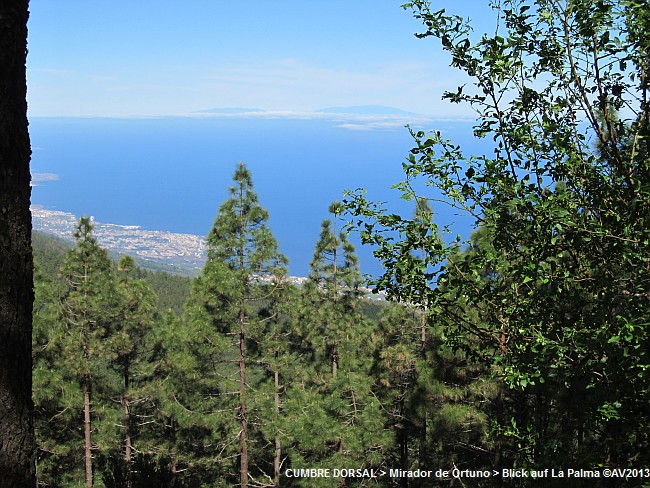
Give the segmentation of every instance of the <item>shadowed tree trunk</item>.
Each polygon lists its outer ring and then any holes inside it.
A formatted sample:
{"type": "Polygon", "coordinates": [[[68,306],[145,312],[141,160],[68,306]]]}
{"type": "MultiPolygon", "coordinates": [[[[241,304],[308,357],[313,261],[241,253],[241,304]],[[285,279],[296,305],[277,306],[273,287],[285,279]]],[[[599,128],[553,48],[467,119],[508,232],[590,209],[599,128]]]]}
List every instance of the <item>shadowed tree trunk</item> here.
{"type": "Polygon", "coordinates": [[[248,427],[246,395],[246,367],[245,324],[245,313],[243,299],[240,303],[239,319],[240,329],[240,335],[239,348],[240,352],[239,361],[239,377],[240,425],[240,484],[241,488],[246,488],[248,485],[248,427]]]}
{"type": "MultiPolygon", "coordinates": [[[[280,486],[280,474],[282,449],[279,434],[277,432],[275,437],[274,472],[274,487],[277,488],[280,486]]],[[[280,395],[279,373],[276,369],[274,372],[274,400],[276,416],[279,416],[281,408],[280,395]]],[[[276,350],[276,358],[278,357],[278,353],[276,350]]]]}
{"type": "Polygon", "coordinates": [[[6,0],[0,3],[0,478],[3,488],[35,488],[35,444],[33,428],[33,405],[31,397],[31,324],[33,300],[33,276],[32,272],[29,162],[31,154],[27,120],[26,89],[26,57],[28,0],[6,0]]]}
{"type": "MultiPolygon", "coordinates": [[[[242,297],[239,303],[239,312],[240,340],[239,345],[240,355],[239,359],[240,377],[240,424],[241,428],[240,435],[240,484],[241,488],[246,488],[248,485],[248,425],[246,395],[246,314],[244,300],[242,297]]],[[[245,262],[246,249],[244,232],[240,231],[239,236],[239,247],[238,251],[239,259],[239,268],[243,273],[246,269],[245,262]]],[[[244,209],[245,205],[243,188],[240,184],[239,189],[239,217],[242,230],[244,227],[244,209]]],[[[244,275],[244,282],[248,281],[248,277],[244,275]]],[[[240,162],[240,171],[244,165],[240,162]]]]}
{"type": "Polygon", "coordinates": [[[90,390],[91,382],[90,373],[86,372],[83,377],[84,414],[84,449],[85,471],[86,488],[93,488],[92,459],[91,428],[90,397],[90,390]]]}

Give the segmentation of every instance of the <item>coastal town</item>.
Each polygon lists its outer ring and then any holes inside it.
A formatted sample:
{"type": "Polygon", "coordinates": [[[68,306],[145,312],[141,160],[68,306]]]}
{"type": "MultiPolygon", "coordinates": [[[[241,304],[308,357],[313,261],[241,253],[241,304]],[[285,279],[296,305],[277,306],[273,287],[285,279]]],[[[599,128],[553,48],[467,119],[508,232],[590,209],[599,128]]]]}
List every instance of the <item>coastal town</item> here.
{"type": "MultiPolygon", "coordinates": [[[[206,242],[201,236],[143,229],[139,226],[97,222],[92,218],[94,226],[94,235],[101,246],[114,253],[131,255],[137,258],[200,271],[206,259],[206,242]]],[[[38,206],[32,206],[32,221],[34,230],[46,233],[71,242],[79,219],[74,214],[55,210],[51,210],[38,206]]]]}
{"type": "MultiPolygon", "coordinates": [[[[134,225],[123,225],[99,222],[90,217],[94,225],[93,232],[99,244],[111,252],[118,254],[128,254],[143,262],[155,263],[176,268],[181,274],[196,275],[202,268],[207,258],[205,239],[197,235],[154,230],[146,230],[134,225]]],[[[54,236],[71,243],[75,240],[73,236],[79,219],[74,214],[62,211],[46,209],[40,206],[31,206],[33,229],[54,236]]],[[[290,276],[288,280],[296,285],[301,286],[307,278],[290,276]]]]}
{"type": "MultiPolygon", "coordinates": [[[[177,233],[155,230],[147,230],[135,225],[123,225],[99,222],[90,217],[94,225],[94,235],[100,245],[115,254],[126,254],[137,258],[140,263],[151,263],[163,265],[169,270],[176,269],[180,274],[197,275],[205,263],[207,256],[205,239],[198,235],[177,233]]],[[[43,208],[43,206],[31,206],[33,229],[72,243],[79,218],[71,213],[43,208]]],[[[366,297],[375,300],[385,300],[385,293],[372,294],[370,288],[360,287],[366,297]]],[[[301,287],[308,278],[296,276],[287,276],[288,281],[301,287]]]]}

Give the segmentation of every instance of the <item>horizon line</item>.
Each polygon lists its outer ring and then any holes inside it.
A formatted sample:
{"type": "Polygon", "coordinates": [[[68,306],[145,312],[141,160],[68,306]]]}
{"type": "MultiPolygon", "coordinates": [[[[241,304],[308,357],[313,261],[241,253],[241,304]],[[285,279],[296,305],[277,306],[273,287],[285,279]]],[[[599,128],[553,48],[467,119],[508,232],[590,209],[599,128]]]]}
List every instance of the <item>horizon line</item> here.
{"type": "Polygon", "coordinates": [[[28,119],[124,119],[137,120],[174,118],[185,119],[223,119],[244,118],[271,119],[276,118],[315,120],[354,121],[363,122],[396,121],[420,123],[430,121],[448,121],[465,122],[476,121],[476,117],[467,115],[445,113],[437,115],[416,113],[404,111],[400,113],[368,113],[343,111],[339,112],[330,111],[326,108],[313,110],[256,109],[258,108],[243,109],[239,112],[227,112],[228,106],[223,108],[205,109],[188,112],[176,112],[141,114],[136,113],[130,114],[95,114],[91,113],[83,114],[28,114],[28,119]],[[222,113],[217,110],[227,110],[222,113]]]}

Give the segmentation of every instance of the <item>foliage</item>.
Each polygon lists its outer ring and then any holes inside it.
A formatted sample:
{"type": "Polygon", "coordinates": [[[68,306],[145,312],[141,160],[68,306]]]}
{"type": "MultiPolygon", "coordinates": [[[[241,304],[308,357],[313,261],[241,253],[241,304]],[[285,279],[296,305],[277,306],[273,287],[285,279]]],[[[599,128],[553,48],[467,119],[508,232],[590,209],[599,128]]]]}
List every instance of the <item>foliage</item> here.
{"type": "Polygon", "coordinates": [[[416,143],[403,167],[407,178],[398,186],[405,199],[437,199],[471,216],[489,236],[490,245],[478,246],[460,259],[453,259],[461,242],[444,245],[434,238],[438,227],[431,223],[426,234],[415,219],[401,218],[368,201],[360,191],[349,195],[345,205],[354,216],[364,242],[378,245],[377,256],[385,263],[385,273],[375,284],[394,299],[421,304],[433,312],[451,338],[469,334],[481,342],[480,353],[499,367],[511,401],[525,407],[512,420],[500,419],[502,432],[507,425],[515,425],[517,432],[528,432],[510,462],[591,465],[598,463],[617,465],[648,458],[648,338],[650,179],[648,102],[649,42],[646,35],[650,19],[643,2],[606,0],[593,3],[580,0],[527,2],[507,0],[493,4],[498,21],[496,31],[473,42],[469,22],[419,0],[406,4],[426,26],[420,37],[436,37],[451,57],[451,65],[465,72],[474,83],[443,95],[449,102],[470,104],[479,116],[473,135],[493,141],[493,154],[469,156],[439,133],[412,132],[416,143]],[[437,193],[417,194],[414,189],[421,179],[437,193]],[[457,313],[460,302],[466,310],[477,310],[477,321],[457,313]],[[579,412],[569,406],[581,397],[579,412]]]}
{"type": "MultiPolygon", "coordinates": [[[[301,291],[300,301],[294,304],[294,325],[291,331],[290,345],[299,365],[288,391],[284,411],[288,422],[284,428],[291,443],[289,450],[291,462],[296,466],[315,465],[332,468],[352,463],[360,467],[377,467],[382,465],[384,454],[391,442],[381,401],[375,396],[376,382],[371,373],[376,340],[376,323],[363,316],[359,289],[361,278],[354,247],[348,240],[346,234],[337,229],[337,221],[340,217],[341,204],[334,202],[329,209],[333,218],[322,221],[320,236],[316,244],[309,276],[301,291]]],[[[322,486],[335,486],[338,480],[319,480],[322,486]]]]}
{"type": "Polygon", "coordinates": [[[63,291],[57,288],[57,283],[45,276],[37,266],[35,273],[35,295],[32,336],[33,358],[33,399],[35,406],[35,426],[37,446],[37,479],[61,486],[65,486],[77,478],[80,473],[78,464],[80,439],[79,418],[77,413],[83,400],[77,383],[65,374],[61,362],[62,351],[59,338],[61,332],[59,322],[59,298],[63,291]]]}
{"type": "MultiPolygon", "coordinates": [[[[191,286],[191,281],[190,277],[159,271],[152,271],[136,265],[129,271],[129,275],[134,278],[145,281],[158,298],[156,302],[158,311],[162,314],[170,310],[179,316],[188,297],[191,286]]],[[[58,278],[58,273],[67,252],[71,246],[65,241],[45,233],[34,231],[32,235],[32,246],[34,257],[44,277],[51,279],[58,278]]],[[[120,260],[122,256],[109,253],[109,257],[116,262],[120,260]]]]}
{"type": "MultiPolygon", "coordinates": [[[[145,283],[129,277],[135,262],[127,256],[121,260],[117,273],[108,257],[108,253],[98,245],[92,234],[92,224],[88,218],[81,218],[75,234],[77,245],[69,249],[61,266],[60,279],[49,279],[38,271],[33,333],[36,419],[40,456],[38,478],[61,484],[81,483],[83,476],[78,460],[96,458],[101,462],[110,452],[129,478],[130,466],[136,458],[134,444],[140,454],[148,452],[143,426],[149,423],[145,417],[150,401],[145,386],[153,372],[151,331],[154,323],[155,297],[145,283]]],[[[102,474],[94,476],[95,481],[112,475],[87,463],[88,469],[102,474]]],[[[94,481],[86,475],[86,485],[94,481]]]]}
{"type": "Polygon", "coordinates": [[[191,279],[185,276],[175,275],[163,272],[156,272],[141,269],[134,275],[145,282],[155,294],[157,298],[157,309],[159,313],[163,314],[171,310],[175,315],[181,315],[183,307],[189,296],[191,287],[191,279]]]}
{"type": "Polygon", "coordinates": [[[490,445],[487,439],[489,406],[494,397],[495,387],[488,374],[481,365],[471,361],[462,353],[443,348],[440,328],[431,322],[429,314],[410,305],[390,304],[383,309],[379,322],[382,342],[379,347],[374,372],[379,379],[378,397],[382,399],[388,415],[388,421],[395,438],[395,447],[390,453],[390,465],[407,469],[422,469],[434,465],[455,465],[463,469],[490,466],[488,451],[490,445]],[[424,346],[420,339],[423,318],[427,324],[427,340],[424,346]]]}
{"type": "Polygon", "coordinates": [[[50,277],[56,277],[61,266],[64,260],[65,254],[71,246],[67,243],[41,232],[32,231],[32,247],[34,259],[38,264],[40,271],[45,276],[50,277]]]}

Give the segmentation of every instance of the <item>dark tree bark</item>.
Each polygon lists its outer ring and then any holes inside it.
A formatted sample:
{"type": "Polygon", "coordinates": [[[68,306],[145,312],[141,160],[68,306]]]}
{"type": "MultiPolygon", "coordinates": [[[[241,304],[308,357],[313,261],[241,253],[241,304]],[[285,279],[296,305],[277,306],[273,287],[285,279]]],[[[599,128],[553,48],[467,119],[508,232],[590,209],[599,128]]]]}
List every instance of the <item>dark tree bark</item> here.
{"type": "MultiPolygon", "coordinates": [[[[280,476],[282,448],[279,433],[276,433],[275,440],[274,469],[274,487],[277,488],[280,486],[280,476]]],[[[281,408],[280,396],[279,371],[274,371],[274,399],[276,416],[279,416],[281,408]]],[[[278,357],[278,353],[276,350],[275,356],[278,357]]]]}
{"type": "Polygon", "coordinates": [[[26,95],[26,68],[28,0],[3,0],[0,4],[0,478],[3,488],[35,488],[35,441],[33,429],[31,338],[33,296],[33,280],[31,247],[30,182],[29,164],[31,153],[28,129],[26,95]]]}
{"type": "Polygon", "coordinates": [[[92,452],[91,431],[91,411],[90,396],[91,380],[90,373],[86,372],[83,377],[84,418],[84,449],[85,471],[86,488],[93,488],[92,452]]]}
{"type": "Polygon", "coordinates": [[[240,389],[239,393],[240,407],[240,488],[247,488],[248,484],[248,431],[246,393],[246,361],[245,328],[245,319],[246,321],[243,299],[240,303],[239,321],[240,327],[240,339],[239,343],[240,353],[239,360],[240,378],[240,389]]]}

